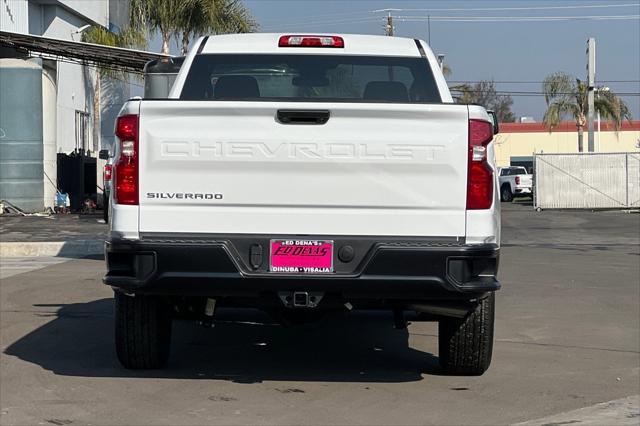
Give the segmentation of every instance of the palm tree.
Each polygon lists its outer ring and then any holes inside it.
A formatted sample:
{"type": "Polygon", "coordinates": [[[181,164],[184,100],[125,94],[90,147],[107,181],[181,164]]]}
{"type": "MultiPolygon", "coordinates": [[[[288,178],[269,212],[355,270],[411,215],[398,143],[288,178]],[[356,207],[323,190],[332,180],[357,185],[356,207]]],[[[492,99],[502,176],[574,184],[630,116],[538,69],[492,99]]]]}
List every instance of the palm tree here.
{"type": "Polygon", "coordinates": [[[132,0],[130,6],[130,25],[140,29],[159,32],[162,38],[162,53],[169,54],[169,44],[172,37],[180,37],[182,42],[182,53],[186,54],[191,37],[211,33],[215,34],[228,33],[249,32],[255,30],[257,26],[244,5],[238,0],[132,0]]]}
{"type": "Polygon", "coordinates": [[[161,53],[169,55],[169,44],[171,37],[178,33],[179,10],[182,6],[182,0],[132,0],[130,3],[130,20],[129,25],[137,30],[148,32],[153,31],[158,31],[162,38],[162,44],[161,53]]]}
{"type": "MultiPolygon", "coordinates": [[[[142,33],[131,28],[126,29],[119,33],[112,32],[101,26],[93,26],[82,33],[82,41],[84,42],[109,46],[114,47],[130,47],[143,48],[146,44],[146,39],[142,33]]],[[[96,74],[94,86],[93,107],[93,138],[99,148],[100,146],[101,100],[102,77],[117,77],[125,73],[111,68],[100,67],[96,69],[96,74]]]]}
{"type": "Polygon", "coordinates": [[[179,30],[182,34],[181,41],[181,52],[183,56],[187,54],[191,38],[206,34],[243,33],[252,32],[257,29],[257,24],[243,4],[238,0],[184,0],[181,8],[179,11],[179,20],[178,24],[179,30]]]}
{"type": "Polygon", "coordinates": [[[445,64],[442,65],[442,72],[445,77],[447,77],[451,76],[453,71],[449,65],[445,63],[445,64]]]}
{"type": "MultiPolygon", "coordinates": [[[[588,88],[586,83],[563,72],[558,72],[548,76],[543,82],[542,88],[547,106],[543,119],[550,132],[559,125],[563,117],[568,114],[575,120],[578,133],[578,151],[583,153],[583,138],[584,128],[587,124],[588,104],[588,88]]],[[[614,121],[616,131],[619,130],[624,119],[631,121],[632,115],[626,104],[611,91],[599,91],[594,103],[595,111],[600,113],[601,117],[614,121]]]]}

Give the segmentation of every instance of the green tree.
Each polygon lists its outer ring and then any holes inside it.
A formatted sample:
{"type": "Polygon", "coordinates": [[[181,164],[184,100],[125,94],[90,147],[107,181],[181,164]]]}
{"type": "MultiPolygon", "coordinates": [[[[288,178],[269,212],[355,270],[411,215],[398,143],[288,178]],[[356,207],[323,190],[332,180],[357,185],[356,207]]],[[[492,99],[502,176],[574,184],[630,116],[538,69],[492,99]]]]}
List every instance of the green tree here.
{"type": "Polygon", "coordinates": [[[476,104],[481,105],[487,109],[495,112],[500,122],[515,122],[515,117],[511,110],[513,103],[513,99],[508,95],[498,93],[494,81],[480,81],[472,85],[468,84],[463,84],[451,87],[450,90],[456,94],[455,98],[458,103],[467,104],[476,104]]]}
{"type": "Polygon", "coordinates": [[[188,51],[190,40],[194,37],[206,34],[245,33],[255,31],[258,27],[256,22],[251,16],[247,8],[238,0],[184,0],[179,13],[178,33],[181,33],[181,54],[185,56],[188,51]]]}
{"type": "Polygon", "coordinates": [[[240,0],[132,0],[130,6],[130,25],[150,32],[158,31],[162,38],[162,53],[169,54],[169,41],[174,37],[181,40],[181,46],[182,54],[186,54],[191,39],[200,35],[230,33],[250,32],[256,29],[257,25],[246,8],[240,0]]]}
{"type": "Polygon", "coordinates": [[[451,76],[453,71],[452,71],[451,67],[447,64],[445,62],[442,66],[442,72],[445,77],[447,77],[451,76]]]}
{"type": "MultiPolygon", "coordinates": [[[[118,33],[112,32],[101,26],[93,26],[82,33],[82,42],[97,44],[114,47],[137,48],[143,48],[146,44],[146,40],[144,36],[141,32],[131,28],[126,29],[118,33]]],[[[115,78],[124,77],[125,73],[114,68],[104,67],[97,67],[94,85],[93,104],[93,139],[100,148],[101,111],[102,97],[102,78],[115,78]]]]}
{"type": "MultiPolygon", "coordinates": [[[[548,76],[542,83],[542,88],[547,106],[543,119],[550,132],[558,125],[567,114],[575,120],[578,133],[578,151],[583,153],[583,138],[584,128],[587,124],[588,106],[587,98],[588,88],[586,83],[563,72],[558,72],[548,76]]],[[[624,119],[631,121],[632,115],[626,104],[612,91],[598,91],[594,103],[595,111],[600,113],[602,118],[613,121],[617,130],[619,130],[624,119]]]]}
{"type": "Polygon", "coordinates": [[[162,44],[161,53],[169,55],[169,44],[172,37],[177,34],[179,27],[179,11],[182,7],[182,0],[131,0],[130,5],[130,26],[137,30],[147,32],[158,31],[162,38],[162,44]]]}

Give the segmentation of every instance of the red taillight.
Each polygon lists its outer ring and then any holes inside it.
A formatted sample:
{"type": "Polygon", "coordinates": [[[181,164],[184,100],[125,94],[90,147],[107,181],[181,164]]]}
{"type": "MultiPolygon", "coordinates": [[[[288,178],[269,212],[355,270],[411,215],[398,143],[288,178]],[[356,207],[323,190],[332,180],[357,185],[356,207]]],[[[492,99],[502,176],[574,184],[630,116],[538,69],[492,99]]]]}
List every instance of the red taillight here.
{"type": "Polygon", "coordinates": [[[491,207],[493,200],[493,171],[487,161],[487,146],[493,138],[493,127],[491,123],[487,121],[475,119],[469,119],[469,126],[468,170],[467,191],[467,210],[487,209],[491,207]]]}
{"type": "Polygon", "coordinates": [[[520,185],[520,176],[516,176],[515,179],[515,181],[516,185],[520,185]]]}
{"type": "Polygon", "coordinates": [[[279,39],[278,47],[315,47],[338,48],[344,48],[344,41],[342,37],[334,36],[308,35],[282,35],[279,39]]]}
{"type": "Polygon", "coordinates": [[[106,164],[104,167],[103,176],[103,180],[106,182],[111,180],[112,179],[112,175],[113,167],[111,164],[106,164]]]}
{"type": "Polygon", "coordinates": [[[126,115],[117,118],[115,133],[120,141],[120,147],[118,159],[115,165],[114,199],[117,204],[138,205],[139,201],[138,188],[138,115],[126,115]]]}
{"type": "Polygon", "coordinates": [[[118,117],[116,123],[115,134],[121,141],[126,140],[132,140],[137,139],[138,125],[138,115],[126,115],[124,116],[118,117]]]}

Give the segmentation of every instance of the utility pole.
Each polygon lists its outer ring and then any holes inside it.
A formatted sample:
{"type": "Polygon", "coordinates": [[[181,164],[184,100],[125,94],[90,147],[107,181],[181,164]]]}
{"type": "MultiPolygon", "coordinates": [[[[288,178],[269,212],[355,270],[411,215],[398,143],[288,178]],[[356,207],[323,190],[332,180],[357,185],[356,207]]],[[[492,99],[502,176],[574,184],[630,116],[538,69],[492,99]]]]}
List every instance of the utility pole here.
{"type": "Polygon", "coordinates": [[[393,17],[391,14],[391,10],[390,12],[389,10],[387,18],[387,23],[385,28],[387,37],[388,36],[394,36],[393,17]]]}
{"type": "Polygon", "coordinates": [[[594,115],[595,110],[594,99],[595,91],[596,57],[595,38],[589,38],[587,45],[587,60],[588,100],[587,122],[588,134],[588,152],[594,152],[594,115]]]}
{"type": "Polygon", "coordinates": [[[430,19],[430,15],[427,15],[428,31],[428,43],[431,48],[431,30],[430,19]]]}
{"type": "Polygon", "coordinates": [[[438,54],[437,57],[438,63],[441,71],[445,70],[444,69],[444,66],[445,54],[438,54]]]}

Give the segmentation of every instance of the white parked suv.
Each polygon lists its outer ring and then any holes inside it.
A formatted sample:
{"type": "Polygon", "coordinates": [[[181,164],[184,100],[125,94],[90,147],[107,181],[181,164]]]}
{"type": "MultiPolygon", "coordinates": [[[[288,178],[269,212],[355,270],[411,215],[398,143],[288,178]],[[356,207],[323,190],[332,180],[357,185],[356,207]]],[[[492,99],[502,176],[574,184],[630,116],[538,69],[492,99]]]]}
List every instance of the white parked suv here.
{"type": "Polygon", "coordinates": [[[286,322],[306,321],[330,310],[381,309],[393,311],[396,325],[402,328],[404,311],[420,312],[418,318],[439,321],[439,358],[444,371],[453,374],[481,375],[491,362],[500,236],[499,200],[493,142],[495,130],[484,107],[454,104],[434,54],[423,41],[404,38],[357,35],[311,35],[247,34],[203,37],[185,59],[168,99],[131,100],[125,104],[116,123],[117,147],[114,164],[110,235],[106,245],[106,283],[115,289],[116,350],[121,363],[128,368],[159,368],[168,361],[172,319],[194,313],[205,324],[215,320],[216,306],[260,307],[286,322]]]}

